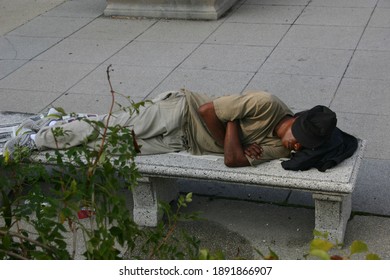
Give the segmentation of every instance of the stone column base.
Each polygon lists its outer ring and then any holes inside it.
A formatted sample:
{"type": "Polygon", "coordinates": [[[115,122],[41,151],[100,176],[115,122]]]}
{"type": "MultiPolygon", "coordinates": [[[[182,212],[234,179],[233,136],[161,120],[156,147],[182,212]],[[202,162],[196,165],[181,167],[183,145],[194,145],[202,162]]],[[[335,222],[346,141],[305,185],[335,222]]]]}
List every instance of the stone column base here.
{"type": "Polygon", "coordinates": [[[217,20],[220,17],[238,1],[236,0],[107,0],[107,6],[104,12],[104,15],[109,16],[126,16],[137,17],[158,18],[181,19],[217,20]]]}

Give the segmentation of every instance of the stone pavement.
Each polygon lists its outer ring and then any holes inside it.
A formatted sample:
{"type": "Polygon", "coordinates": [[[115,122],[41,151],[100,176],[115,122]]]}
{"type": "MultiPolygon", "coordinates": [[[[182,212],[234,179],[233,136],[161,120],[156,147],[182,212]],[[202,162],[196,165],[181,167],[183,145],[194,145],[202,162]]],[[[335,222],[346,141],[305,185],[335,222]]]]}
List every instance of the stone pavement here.
{"type": "MultiPolygon", "coordinates": [[[[105,0],[36,0],[30,8],[28,0],[0,0],[0,112],[38,113],[50,106],[60,106],[71,112],[105,113],[109,108],[110,97],[105,68],[112,63],[114,71],[111,75],[114,89],[122,94],[131,96],[136,101],[151,98],[162,91],[184,87],[216,96],[253,89],[261,89],[276,94],[296,112],[320,104],[330,106],[338,115],[338,124],[340,128],[368,141],[368,146],[353,197],[353,216],[348,225],[346,235],[346,245],[357,239],[365,240],[371,250],[390,260],[390,184],[389,180],[390,162],[390,32],[390,0],[241,0],[219,21],[189,21],[123,18],[107,18],[102,15],[106,4],[105,0]]],[[[302,193],[265,190],[252,193],[243,186],[216,185],[182,181],[182,191],[198,189],[198,193],[188,211],[204,211],[204,217],[221,227],[220,234],[235,233],[250,241],[253,246],[264,252],[270,247],[285,259],[301,258],[308,248],[314,223],[314,213],[310,196],[302,193]]],[[[118,97],[118,102],[124,103],[126,99],[118,97]]],[[[2,124],[8,118],[2,113],[2,124]]],[[[231,247],[240,246],[234,242],[231,247]]]]}

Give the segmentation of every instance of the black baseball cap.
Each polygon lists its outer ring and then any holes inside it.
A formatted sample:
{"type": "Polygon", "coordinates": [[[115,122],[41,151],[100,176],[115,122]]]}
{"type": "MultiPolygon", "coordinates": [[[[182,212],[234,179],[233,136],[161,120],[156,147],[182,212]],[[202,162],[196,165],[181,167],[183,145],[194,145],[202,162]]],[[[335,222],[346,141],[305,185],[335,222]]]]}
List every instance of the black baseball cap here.
{"type": "Polygon", "coordinates": [[[292,126],[292,132],[297,141],[304,147],[309,148],[316,148],[320,146],[326,142],[331,136],[336,126],[337,122],[337,118],[335,113],[327,107],[322,105],[318,105],[309,110],[305,111],[295,114],[296,119],[292,126]]]}

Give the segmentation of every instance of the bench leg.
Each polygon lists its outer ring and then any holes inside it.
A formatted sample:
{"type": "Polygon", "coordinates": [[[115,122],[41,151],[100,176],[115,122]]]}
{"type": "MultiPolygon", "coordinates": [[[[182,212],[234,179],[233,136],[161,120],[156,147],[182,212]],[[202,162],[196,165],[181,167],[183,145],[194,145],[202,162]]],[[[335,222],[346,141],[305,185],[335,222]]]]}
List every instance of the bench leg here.
{"type": "Polygon", "coordinates": [[[144,177],[138,180],[138,186],[134,188],[133,193],[134,208],[133,211],[133,218],[135,223],[141,226],[145,226],[152,227],[157,226],[159,219],[163,216],[158,206],[158,201],[162,201],[169,202],[177,198],[178,194],[178,189],[177,184],[170,179],[162,178],[144,177]]]}
{"type": "Polygon", "coordinates": [[[336,196],[321,194],[312,194],[315,201],[315,229],[320,232],[324,233],[328,233],[328,239],[333,242],[338,243],[343,243],[347,223],[351,213],[351,195],[341,196],[336,196]]]}

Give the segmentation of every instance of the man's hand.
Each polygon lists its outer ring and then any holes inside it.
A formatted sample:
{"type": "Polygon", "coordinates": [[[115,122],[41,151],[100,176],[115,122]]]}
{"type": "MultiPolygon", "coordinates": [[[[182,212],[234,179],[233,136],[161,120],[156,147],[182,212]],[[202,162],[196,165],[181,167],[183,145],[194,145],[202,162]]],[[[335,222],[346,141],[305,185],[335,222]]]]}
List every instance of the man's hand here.
{"type": "Polygon", "coordinates": [[[248,156],[253,159],[261,159],[261,158],[263,154],[263,150],[261,146],[256,143],[253,143],[244,147],[244,153],[247,157],[248,156]]]}

